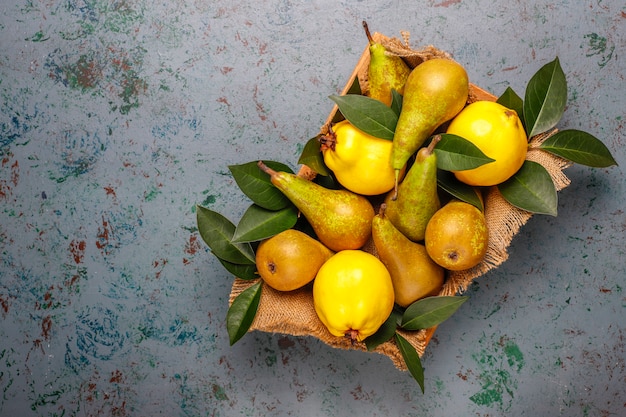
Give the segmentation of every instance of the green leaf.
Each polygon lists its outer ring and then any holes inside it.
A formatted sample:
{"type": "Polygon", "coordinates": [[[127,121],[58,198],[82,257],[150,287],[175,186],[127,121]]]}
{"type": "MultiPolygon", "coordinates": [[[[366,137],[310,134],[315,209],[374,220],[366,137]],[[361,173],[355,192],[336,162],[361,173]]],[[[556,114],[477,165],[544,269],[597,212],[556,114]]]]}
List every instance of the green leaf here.
{"type": "Polygon", "coordinates": [[[400,327],[406,330],[417,330],[430,328],[436,326],[450,317],[468,298],[467,296],[434,296],[424,298],[415,302],[408,306],[403,315],[400,327]]]}
{"type": "Polygon", "coordinates": [[[390,315],[377,331],[377,332],[370,336],[365,339],[364,342],[368,350],[371,351],[381,344],[386,342],[391,339],[394,335],[396,331],[398,322],[401,316],[401,313],[395,309],[393,309],[390,315]]]}
{"type": "Polygon", "coordinates": [[[239,222],[232,237],[231,242],[236,243],[259,241],[291,228],[294,226],[298,218],[298,210],[292,205],[280,210],[267,210],[253,203],[246,211],[239,222]]]}
{"type": "Polygon", "coordinates": [[[482,211],[484,210],[482,202],[475,188],[456,179],[453,173],[448,171],[438,170],[437,175],[437,183],[440,188],[459,200],[466,202],[475,206],[482,211]]]}
{"type": "Polygon", "coordinates": [[[219,258],[218,259],[219,261],[225,269],[236,277],[242,279],[247,280],[258,279],[259,277],[256,266],[255,264],[244,264],[246,265],[232,263],[219,258]]]}
{"type": "Polygon", "coordinates": [[[393,89],[392,88],[391,94],[392,92],[392,97],[391,108],[398,117],[400,116],[403,101],[403,97],[397,90],[393,89]]]}
{"type": "Polygon", "coordinates": [[[517,114],[521,121],[524,121],[523,110],[523,100],[511,87],[507,87],[503,94],[498,98],[496,102],[510,109],[514,110],[517,114]]]}
{"type": "Polygon", "coordinates": [[[356,75],[353,79],[352,83],[347,93],[348,94],[356,94],[361,95],[362,93],[359,80],[357,76],[356,75]]]}
{"type": "Polygon", "coordinates": [[[539,147],[544,150],[576,163],[592,167],[606,167],[618,164],[617,163],[606,146],[600,140],[588,133],[577,130],[562,130],[545,140],[539,147]]]}
{"type": "Polygon", "coordinates": [[[330,173],[324,162],[322,154],[320,150],[320,144],[319,140],[320,136],[319,135],[315,137],[308,140],[298,160],[298,164],[306,165],[317,173],[326,176],[330,174],[330,173]]]}
{"type": "Polygon", "coordinates": [[[559,61],[558,56],[555,60],[545,65],[536,73],[531,78],[526,88],[523,106],[523,112],[526,130],[529,138],[541,133],[545,132],[556,126],[563,114],[565,109],[567,98],[567,82],[559,61]]]}
{"type": "MultiPolygon", "coordinates": [[[[260,206],[269,210],[279,210],[284,208],[291,204],[289,200],[285,197],[283,193],[271,184],[269,175],[261,171],[257,164],[257,160],[239,165],[231,165],[228,167],[232,174],[241,191],[255,203],[260,206]]],[[[270,161],[263,161],[267,166],[277,171],[294,172],[286,165],[278,162],[270,161]]]]}
{"type": "Polygon", "coordinates": [[[197,206],[197,223],[200,236],[213,252],[215,256],[226,261],[237,264],[255,264],[255,254],[250,244],[244,243],[232,243],[231,240],[235,230],[236,226],[222,215],[216,212],[201,206],[197,206]]]}
{"type": "Polygon", "coordinates": [[[422,393],[424,393],[424,372],[420,357],[414,347],[403,337],[397,333],[395,335],[396,342],[409,371],[421,388],[422,393]]]}
{"type": "MultiPolygon", "coordinates": [[[[352,83],[346,94],[350,95],[354,94],[355,95],[362,95],[362,92],[359,80],[357,76],[353,76],[352,83]]],[[[334,115],[332,119],[331,124],[335,124],[345,119],[344,118],[343,114],[339,111],[337,111],[334,115]]]]}
{"type": "Polygon", "coordinates": [[[241,292],[233,301],[227,312],[226,323],[228,333],[231,346],[244,336],[250,327],[255,317],[258,307],[261,295],[262,281],[259,281],[241,292]]]}
{"type": "Polygon", "coordinates": [[[329,96],[338,106],[340,111],[347,120],[357,128],[364,132],[376,137],[392,141],[398,118],[395,112],[389,107],[380,101],[369,97],[355,94],[350,94],[341,96],[335,95],[329,96]]]}
{"type": "Polygon", "coordinates": [[[538,163],[527,160],[516,174],[503,183],[498,185],[498,188],[504,198],[512,205],[532,213],[556,216],[557,214],[558,198],[556,189],[552,180],[546,169],[538,163]]]}
{"type": "Polygon", "coordinates": [[[439,142],[435,146],[434,151],[437,157],[437,165],[439,169],[450,171],[458,171],[472,169],[494,161],[494,159],[488,157],[477,147],[472,143],[463,137],[453,134],[443,133],[439,142]]]}

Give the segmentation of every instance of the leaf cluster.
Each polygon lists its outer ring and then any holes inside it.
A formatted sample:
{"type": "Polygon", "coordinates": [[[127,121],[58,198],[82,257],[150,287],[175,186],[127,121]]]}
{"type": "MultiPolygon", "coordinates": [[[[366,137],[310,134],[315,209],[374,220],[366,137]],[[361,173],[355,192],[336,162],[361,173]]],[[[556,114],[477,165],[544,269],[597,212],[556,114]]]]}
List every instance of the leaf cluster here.
{"type": "MultiPolygon", "coordinates": [[[[523,99],[509,86],[496,102],[516,111],[522,121],[527,137],[531,139],[540,134],[553,133],[548,139],[539,145],[540,149],[575,163],[593,167],[608,167],[617,163],[606,146],[591,134],[577,130],[565,130],[559,131],[555,129],[564,114],[567,98],[567,82],[558,57],[539,69],[528,81],[523,99]]],[[[436,132],[441,138],[435,148],[439,173],[438,184],[441,189],[456,198],[483,208],[475,189],[458,181],[450,172],[476,168],[493,161],[469,141],[459,136],[436,132]]],[[[503,197],[511,204],[526,211],[537,214],[556,215],[558,203],[556,189],[549,174],[542,165],[526,160],[521,169],[508,180],[497,186],[503,197]]],[[[402,96],[394,91],[392,105],[387,106],[377,100],[362,95],[358,92],[341,96],[333,95],[329,96],[337,105],[342,116],[359,129],[373,136],[392,141],[402,105],[402,96]]],[[[319,146],[311,139],[300,158],[300,163],[306,163],[321,175],[329,175],[319,151],[319,146]]]]}
{"type": "MultiPolygon", "coordinates": [[[[232,165],[228,167],[239,188],[252,202],[236,225],[220,213],[201,206],[196,207],[197,223],[200,236],[227,271],[244,280],[254,280],[259,278],[255,261],[255,251],[258,242],[295,226],[298,220],[298,212],[294,205],[271,183],[269,175],[259,168],[256,161],[237,165],[232,165]]],[[[248,330],[256,314],[262,290],[262,282],[259,280],[240,294],[232,303],[227,313],[227,328],[231,345],[240,339],[248,330]]],[[[275,170],[294,173],[287,165],[274,161],[265,161],[266,165],[275,170]]]]}
{"type": "MultiPolygon", "coordinates": [[[[556,127],[564,114],[567,100],[567,82],[558,57],[539,69],[528,82],[523,99],[509,87],[504,92],[498,99],[497,102],[516,111],[520,117],[529,138],[550,132],[550,136],[539,145],[539,149],[553,154],[571,162],[592,167],[609,167],[617,163],[608,149],[599,139],[588,133],[571,129],[558,131],[556,127]]],[[[527,160],[516,174],[498,187],[503,197],[514,206],[533,213],[556,216],[558,203],[556,188],[549,174],[542,165],[527,160]]]]}
{"type": "Polygon", "coordinates": [[[393,338],[398,347],[410,373],[418,383],[424,393],[424,372],[419,355],[414,347],[402,335],[398,330],[415,331],[436,327],[453,315],[468,298],[467,296],[431,296],[416,301],[403,310],[396,305],[389,317],[376,333],[365,339],[365,344],[370,351],[393,338]]]}

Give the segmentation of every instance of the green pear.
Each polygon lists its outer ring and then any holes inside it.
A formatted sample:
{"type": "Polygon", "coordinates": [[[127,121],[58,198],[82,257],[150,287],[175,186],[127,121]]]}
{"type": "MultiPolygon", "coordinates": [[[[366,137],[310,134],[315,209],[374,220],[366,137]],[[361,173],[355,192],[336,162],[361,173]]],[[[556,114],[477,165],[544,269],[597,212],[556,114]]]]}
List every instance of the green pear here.
{"type": "Polygon", "coordinates": [[[385,202],[387,206],[386,215],[395,226],[409,239],[416,242],[424,239],[425,231],[429,220],[440,207],[440,202],[438,194],[437,175],[437,160],[434,148],[440,139],[440,135],[435,135],[427,147],[422,147],[417,153],[414,163],[409,169],[404,179],[398,187],[397,191],[391,191],[386,197],[385,202]]]}
{"type": "Polygon", "coordinates": [[[367,198],[344,189],[329,189],[299,176],[286,172],[276,171],[266,166],[263,162],[259,161],[258,165],[261,170],[269,175],[271,183],[281,191],[298,209],[307,220],[320,241],[326,246],[336,252],[347,249],[359,249],[371,238],[371,221],[375,214],[373,207],[367,198]]]}
{"type": "Polygon", "coordinates": [[[444,281],[445,269],[432,261],[423,245],[412,241],[402,234],[391,222],[385,214],[385,206],[383,202],[379,212],[372,221],[372,238],[379,258],[387,268],[390,274],[394,290],[395,302],[402,307],[406,307],[418,300],[427,296],[437,295],[440,291],[444,281]]]}
{"type": "Polygon", "coordinates": [[[391,163],[398,178],[402,169],[411,156],[415,153],[440,125],[451,119],[462,110],[467,101],[469,92],[469,83],[467,73],[461,65],[449,59],[435,58],[423,62],[412,70],[405,84],[402,108],[394,133],[391,163]]]}
{"type": "Polygon", "coordinates": [[[319,241],[300,231],[293,229],[288,229],[260,242],[256,252],[256,264],[257,270],[262,279],[271,287],[280,291],[291,291],[302,287],[312,281],[321,267],[334,253],[319,241]]]}
{"type": "Polygon", "coordinates": [[[370,60],[368,72],[369,96],[378,100],[389,106],[392,101],[392,90],[396,90],[398,93],[403,94],[405,83],[411,71],[411,70],[401,57],[390,53],[381,43],[377,42],[373,39],[367,24],[364,20],[363,25],[369,44],[370,60]]]}

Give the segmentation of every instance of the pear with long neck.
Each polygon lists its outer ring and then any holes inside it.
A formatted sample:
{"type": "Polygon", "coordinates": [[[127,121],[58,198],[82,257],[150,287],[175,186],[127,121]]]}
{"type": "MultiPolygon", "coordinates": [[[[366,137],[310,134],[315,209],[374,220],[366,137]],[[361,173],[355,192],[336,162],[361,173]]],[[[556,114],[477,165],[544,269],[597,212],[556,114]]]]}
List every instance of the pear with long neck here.
{"type": "Polygon", "coordinates": [[[393,191],[388,194],[385,200],[387,206],[386,215],[393,224],[406,236],[413,241],[420,241],[424,239],[426,226],[431,217],[440,207],[437,186],[437,159],[434,149],[441,136],[435,135],[427,147],[423,147],[418,151],[414,162],[398,187],[397,194],[393,191]]]}
{"type": "Polygon", "coordinates": [[[445,270],[429,257],[424,245],[412,241],[402,234],[393,224],[386,215],[386,205],[383,203],[378,214],[374,218],[372,222],[372,238],[379,258],[387,268],[390,274],[394,290],[395,302],[402,307],[406,307],[417,300],[432,295],[437,295],[440,291],[444,281],[445,270]]]}
{"type": "Polygon", "coordinates": [[[276,171],[266,166],[263,162],[259,161],[258,165],[261,170],[269,175],[271,183],[283,193],[298,209],[307,220],[321,242],[335,252],[347,249],[359,249],[371,238],[371,221],[375,214],[372,204],[365,197],[343,189],[329,189],[299,176],[288,172],[276,171]]]}
{"type": "Polygon", "coordinates": [[[394,133],[391,164],[396,173],[396,187],[399,179],[400,172],[409,159],[435,131],[438,127],[458,114],[466,104],[469,92],[469,83],[467,73],[461,65],[449,59],[441,58],[435,58],[423,62],[412,70],[405,84],[402,108],[394,133]]]}
{"type": "Polygon", "coordinates": [[[374,40],[369,30],[367,23],[363,20],[363,27],[369,42],[370,61],[368,71],[369,96],[378,100],[389,106],[392,101],[392,90],[396,90],[398,93],[403,94],[405,83],[411,71],[411,70],[401,57],[390,53],[383,44],[374,40]]]}

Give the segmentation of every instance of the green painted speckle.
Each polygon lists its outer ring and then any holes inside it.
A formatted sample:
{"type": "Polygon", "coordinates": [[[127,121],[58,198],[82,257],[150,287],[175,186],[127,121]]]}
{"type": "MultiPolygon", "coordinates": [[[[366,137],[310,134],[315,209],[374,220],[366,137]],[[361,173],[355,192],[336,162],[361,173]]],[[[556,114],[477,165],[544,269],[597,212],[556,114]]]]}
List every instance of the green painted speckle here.
{"type": "Polygon", "coordinates": [[[521,351],[517,345],[510,341],[507,341],[504,347],[504,352],[507,358],[508,365],[513,368],[519,371],[523,368],[525,363],[524,361],[524,357],[521,351]]]}
{"type": "Polygon", "coordinates": [[[265,356],[265,361],[266,365],[271,367],[272,366],[276,364],[277,360],[277,356],[275,352],[273,350],[269,349],[266,348],[265,351],[267,354],[266,358],[265,356]]]}
{"type": "Polygon", "coordinates": [[[152,188],[146,192],[145,197],[144,197],[146,202],[148,202],[152,201],[161,193],[159,189],[152,187],[154,188],[152,188]]]}
{"type": "Polygon", "coordinates": [[[440,378],[436,378],[434,382],[435,392],[439,394],[443,393],[445,389],[445,384],[440,378]]]}
{"type": "Polygon", "coordinates": [[[215,203],[217,197],[214,195],[209,195],[202,201],[201,205],[203,206],[207,206],[215,203]]]}
{"type": "MultiPolygon", "coordinates": [[[[119,108],[119,109],[122,114],[128,114],[131,109],[139,107],[139,94],[146,91],[148,87],[147,82],[139,77],[137,71],[130,69],[126,69],[122,74],[121,85],[122,89],[118,96],[122,99],[123,103],[119,108]]],[[[126,62],[123,65],[125,69],[130,67],[134,64],[126,62]]]]}
{"type": "Polygon", "coordinates": [[[500,391],[496,389],[491,389],[484,387],[482,391],[470,397],[470,400],[478,405],[490,405],[497,402],[502,402],[502,396],[500,391]]]}
{"type": "Polygon", "coordinates": [[[599,35],[596,33],[585,34],[584,37],[587,43],[586,46],[586,57],[598,56],[600,59],[597,64],[601,67],[604,67],[611,59],[615,50],[615,46],[610,44],[607,40],[607,38],[599,35]]]}
{"type": "Polygon", "coordinates": [[[215,384],[213,384],[212,388],[213,394],[217,400],[224,401],[224,400],[228,400],[228,396],[227,396],[223,387],[219,385],[215,384]]]}
{"type": "Polygon", "coordinates": [[[35,42],[40,42],[47,41],[49,38],[49,36],[46,36],[43,32],[39,31],[29,38],[27,38],[24,40],[35,42]]]}
{"type": "Polygon", "coordinates": [[[517,375],[525,366],[524,356],[517,344],[505,336],[493,335],[493,339],[487,340],[485,336],[481,340],[482,350],[472,356],[478,365],[480,386],[480,391],[471,396],[470,400],[477,405],[495,407],[503,411],[507,410],[511,407],[518,385],[517,375]]]}

